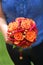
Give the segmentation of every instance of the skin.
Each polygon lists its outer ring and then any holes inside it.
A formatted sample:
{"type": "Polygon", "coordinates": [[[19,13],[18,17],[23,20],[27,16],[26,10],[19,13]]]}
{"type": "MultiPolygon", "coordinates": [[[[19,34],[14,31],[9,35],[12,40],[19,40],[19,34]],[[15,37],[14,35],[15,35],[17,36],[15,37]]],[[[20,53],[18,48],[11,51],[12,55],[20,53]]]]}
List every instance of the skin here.
{"type": "Polygon", "coordinates": [[[8,27],[6,21],[4,14],[2,10],[1,1],[0,4],[0,30],[2,33],[4,37],[6,43],[11,43],[11,41],[9,41],[7,37],[7,33],[8,27]]]}

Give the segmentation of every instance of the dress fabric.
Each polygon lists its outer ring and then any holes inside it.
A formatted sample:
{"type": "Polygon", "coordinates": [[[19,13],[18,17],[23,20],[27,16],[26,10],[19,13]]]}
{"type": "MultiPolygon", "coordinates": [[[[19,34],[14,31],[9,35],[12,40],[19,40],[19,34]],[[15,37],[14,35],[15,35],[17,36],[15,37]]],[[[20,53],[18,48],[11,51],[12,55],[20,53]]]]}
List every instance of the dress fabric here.
{"type": "Polygon", "coordinates": [[[2,7],[4,14],[5,14],[7,23],[11,22],[11,21],[15,20],[15,18],[19,17],[23,17],[32,18],[36,23],[38,29],[38,33],[37,40],[34,45],[31,46],[35,46],[39,44],[40,44],[40,43],[43,39],[43,0],[37,0],[39,1],[35,0],[34,1],[32,0],[2,0],[2,7]],[[39,39],[40,39],[40,40],[39,41],[39,39]]]}
{"type": "MultiPolygon", "coordinates": [[[[31,46],[32,48],[39,45],[43,41],[43,0],[35,0],[33,1],[33,0],[2,0],[2,9],[6,18],[6,21],[8,25],[11,21],[15,20],[17,17],[26,17],[26,18],[32,18],[35,21],[38,29],[38,36],[37,36],[37,39],[36,42],[31,46]]],[[[7,43],[6,45],[9,52],[10,52],[10,55],[11,53],[14,55],[14,52],[15,52],[15,55],[16,55],[16,51],[15,51],[16,49],[12,49],[12,45],[8,45],[7,43]],[[9,47],[11,48],[12,51],[11,52],[9,51],[9,47]],[[14,52],[13,51],[14,51],[14,52]]],[[[13,61],[15,61],[16,64],[16,62],[13,57],[13,61]]],[[[16,60],[19,60],[17,58],[15,58],[16,60]]],[[[27,55],[30,53],[27,53],[27,55]]],[[[26,65],[28,65],[28,63],[26,65]]],[[[28,62],[28,61],[25,61],[28,62]]],[[[18,52],[17,53],[18,53],[18,52]]],[[[11,56],[12,57],[12,56],[11,56]]],[[[18,61],[19,62],[19,61],[18,61]]],[[[22,61],[21,61],[22,62],[22,61]]],[[[24,63],[25,63],[25,62],[24,63]]]]}

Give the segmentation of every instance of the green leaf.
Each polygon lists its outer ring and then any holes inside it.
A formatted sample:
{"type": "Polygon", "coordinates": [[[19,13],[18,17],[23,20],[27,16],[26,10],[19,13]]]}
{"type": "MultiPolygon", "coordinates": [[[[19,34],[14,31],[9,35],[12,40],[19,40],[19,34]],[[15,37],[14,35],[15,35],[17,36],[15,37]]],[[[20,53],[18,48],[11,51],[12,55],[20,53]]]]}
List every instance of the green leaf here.
{"type": "Polygon", "coordinates": [[[14,46],[13,44],[13,48],[16,48],[15,44],[14,46]]]}

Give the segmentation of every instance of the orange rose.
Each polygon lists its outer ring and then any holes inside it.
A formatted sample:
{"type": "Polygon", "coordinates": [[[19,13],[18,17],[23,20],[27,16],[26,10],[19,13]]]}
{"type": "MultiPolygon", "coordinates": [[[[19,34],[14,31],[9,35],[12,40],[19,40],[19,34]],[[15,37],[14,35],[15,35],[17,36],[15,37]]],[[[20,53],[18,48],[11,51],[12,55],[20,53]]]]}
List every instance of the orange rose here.
{"type": "Polygon", "coordinates": [[[18,19],[17,17],[15,21],[18,22],[26,19],[23,17],[19,17],[18,19]]]}
{"type": "Polygon", "coordinates": [[[18,22],[11,22],[8,27],[8,30],[11,31],[16,30],[18,27],[18,22]]]}
{"type": "Polygon", "coordinates": [[[29,19],[31,27],[35,25],[37,24],[33,21],[35,20],[29,19]]]}
{"type": "Polygon", "coordinates": [[[15,39],[21,41],[19,40],[23,40],[23,36],[21,32],[18,32],[14,34],[14,37],[15,39]]]}
{"type": "Polygon", "coordinates": [[[36,38],[36,33],[32,30],[33,31],[28,31],[26,34],[26,39],[31,42],[35,42],[34,41],[36,38]]]}
{"type": "Polygon", "coordinates": [[[13,23],[11,23],[13,22],[9,23],[8,28],[9,31],[12,31],[13,29],[13,23]]]}
{"type": "Polygon", "coordinates": [[[17,23],[19,22],[13,22],[13,26],[15,31],[17,29],[19,24],[17,23]]]}
{"type": "Polygon", "coordinates": [[[34,25],[35,23],[33,19],[29,19],[29,21],[33,23],[34,25]]]}
{"type": "Polygon", "coordinates": [[[21,27],[25,29],[29,29],[31,27],[30,23],[32,22],[28,21],[30,20],[26,18],[26,19],[21,22],[21,27]]]}
{"type": "Polygon", "coordinates": [[[17,45],[21,42],[19,41],[14,41],[14,44],[17,45]]]}

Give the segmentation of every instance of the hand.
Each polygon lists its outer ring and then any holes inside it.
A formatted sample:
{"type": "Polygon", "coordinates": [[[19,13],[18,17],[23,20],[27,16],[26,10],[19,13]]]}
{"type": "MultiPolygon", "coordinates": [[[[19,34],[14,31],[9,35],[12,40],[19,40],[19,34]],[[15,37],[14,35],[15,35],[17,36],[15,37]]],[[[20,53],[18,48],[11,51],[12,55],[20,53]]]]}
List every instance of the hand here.
{"type": "Polygon", "coordinates": [[[13,43],[8,39],[8,37],[7,32],[8,28],[7,24],[3,23],[5,24],[2,23],[0,26],[2,34],[3,34],[5,42],[9,44],[13,43]]]}
{"type": "Polygon", "coordinates": [[[8,44],[12,44],[12,43],[8,38],[8,33],[7,35],[8,27],[9,26],[6,26],[6,30],[4,27],[5,31],[3,32],[4,34],[4,38],[6,43],[8,44]]]}

